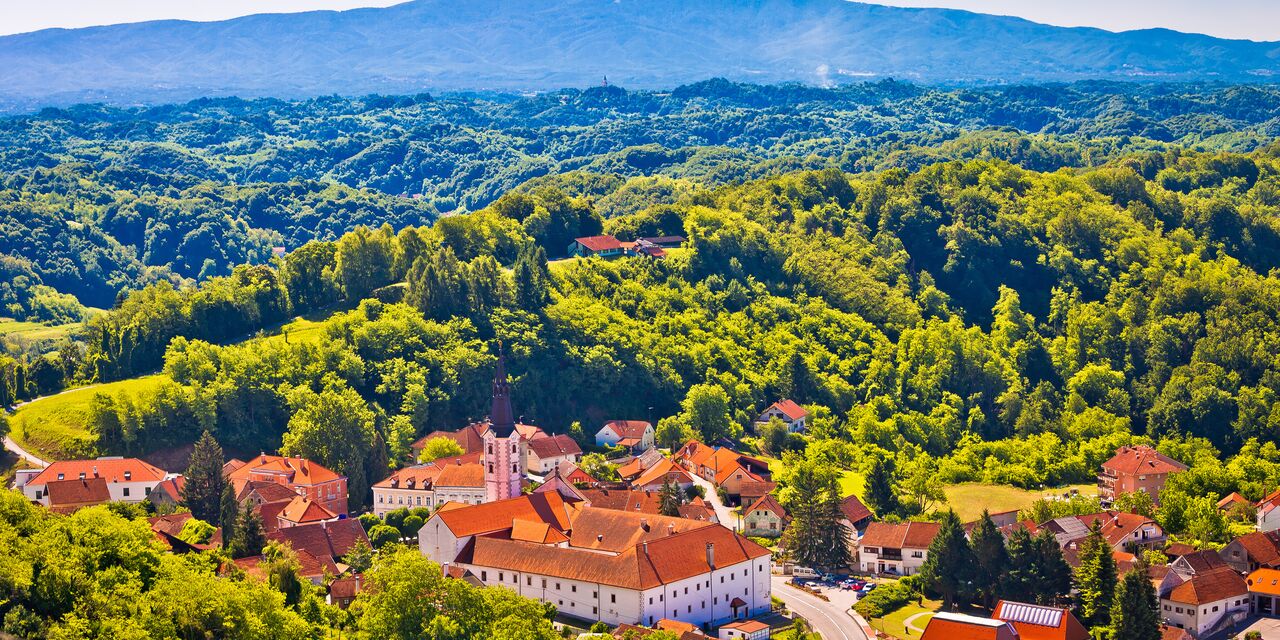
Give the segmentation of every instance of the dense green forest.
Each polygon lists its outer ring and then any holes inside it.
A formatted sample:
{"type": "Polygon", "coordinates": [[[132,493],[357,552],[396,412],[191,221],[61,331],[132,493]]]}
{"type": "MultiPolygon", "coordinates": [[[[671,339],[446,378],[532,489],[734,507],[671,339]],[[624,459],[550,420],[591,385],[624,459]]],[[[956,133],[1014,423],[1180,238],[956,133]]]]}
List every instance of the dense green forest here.
{"type": "MultiPolygon", "coordinates": [[[[119,292],[166,280],[176,285],[229,273],[238,264],[264,264],[278,245],[293,250],[311,240],[333,240],[358,225],[403,227],[428,223],[441,213],[475,211],[534,179],[578,170],[605,176],[592,193],[601,197],[596,210],[606,219],[678,197],[696,186],[713,187],[799,170],[832,167],[854,173],[898,167],[914,171],[934,161],[997,157],[1034,170],[1095,166],[1139,150],[1163,151],[1171,145],[1249,152],[1280,133],[1280,95],[1271,87],[1211,85],[1130,85],[1105,83],[948,90],[888,81],[824,89],[795,85],[759,86],[710,81],[665,92],[631,92],[615,87],[560,91],[525,97],[457,95],[312,99],[306,101],[207,99],[180,105],[127,109],[88,105],[0,120],[0,303],[3,315],[45,321],[78,320],[83,313],[65,293],[92,307],[112,307],[119,292]],[[606,197],[596,193],[615,181],[640,176],[656,177],[606,197]]],[[[554,258],[564,247],[548,247],[554,258]]]]}

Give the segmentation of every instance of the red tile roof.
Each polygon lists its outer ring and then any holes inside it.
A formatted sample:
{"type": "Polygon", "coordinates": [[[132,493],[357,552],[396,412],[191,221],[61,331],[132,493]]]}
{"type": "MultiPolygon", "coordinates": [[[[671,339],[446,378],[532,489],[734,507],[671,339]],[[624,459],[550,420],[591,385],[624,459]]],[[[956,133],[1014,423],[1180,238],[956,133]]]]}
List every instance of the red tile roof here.
{"type": "Polygon", "coordinates": [[[633,438],[640,439],[652,425],[648,421],[630,420],[611,420],[602,425],[609,428],[622,438],[633,438]]]}
{"type": "Polygon", "coordinates": [[[806,417],[809,413],[805,409],[791,399],[782,399],[772,404],[765,410],[766,414],[770,410],[775,408],[783,414],[788,420],[793,421],[806,417]]]}
{"type": "Polygon", "coordinates": [[[600,235],[596,236],[584,237],[575,238],[575,242],[594,252],[616,249],[622,249],[622,244],[616,237],[609,235],[600,235]]]}
{"type": "Polygon", "coordinates": [[[1182,604],[1201,605],[1243,595],[1249,591],[1244,578],[1228,567],[1220,568],[1197,574],[1174,588],[1165,599],[1182,604]]]}
{"type": "Polygon", "coordinates": [[[869,524],[859,544],[863,546],[899,548],[928,548],[940,529],[940,524],[929,522],[913,522],[895,524],[879,522],[873,522],[869,524]]]}
{"type": "Polygon", "coordinates": [[[785,520],[788,516],[786,511],[773,495],[767,494],[758,499],[745,510],[743,514],[749,514],[754,511],[759,510],[770,512],[785,520]]]}
{"type": "Polygon", "coordinates": [[[1247,576],[1246,581],[1247,587],[1251,593],[1258,593],[1275,596],[1280,596],[1280,570],[1268,568],[1262,568],[1254,571],[1247,576]]]}
{"type": "Polygon", "coordinates": [[[1252,561],[1262,566],[1275,568],[1280,567],[1280,532],[1275,531],[1271,532],[1253,532],[1240,537],[1233,541],[1243,547],[1252,561]]]}
{"type": "Polygon", "coordinates": [[[528,442],[528,449],[540,459],[555,457],[579,455],[583,452],[580,447],[569,435],[561,434],[559,435],[542,437],[533,439],[528,442]]]}
{"type": "Polygon", "coordinates": [[[484,468],[482,464],[476,463],[456,465],[446,465],[439,473],[434,482],[435,487],[466,487],[473,488],[484,487],[484,468]]]}
{"type": "Polygon", "coordinates": [[[688,473],[665,457],[662,461],[647,469],[638,477],[632,481],[632,487],[642,488],[660,485],[665,483],[668,476],[677,484],[691,484],[693,480],[688,473]]]}
{"type": "Polygon", "coordinates": [[[1009,624],[1004,622],[960,614],[941,613],[930,619],[920,640],[1017,640],[1019,633],[1009,624]]]}
{"type": "Polygon", "coordinates": [[[442,509],[435,514],[448,527],[455,537],[459,538],[508,529],[514,520],[521,519],[547,522],[561,531],[569,530],[569,518],[568,507],[558,492],[547,492],[526,495],[499,501],[458,508],[442,509]]]}
{"type": "Polygon", "coordinates": [[[270,478],[279,478],[295,486],[309,486],[321,484],[340,479],[342,476],[321,465],[299,457],[287,457],[262,454],[246,460],[244,464],[231,473],[229,478],[238,485],[251,480],[264,480],[270,478]]]}
{"type": "Polygon", "coordinates": [[[856,495],[851,495],[840,501],[840,509],[846,519],[851,523],[855,524],[865,519],[872,517],[873,513],[862,502],[856,495]]]}
{"type": "Polygon", "coordinates": [[[1162,474],[1178,472],[1188,469],[1187,465],[1162,454],[1150,446],[1140,445],[1138,446],[1124,446],[1119,449],[1114,457],[1103,464],[1103,468],[1113,473],[1129,475],[1136,474],[1162,474]]]}
{"type": "Polygon", "coordinates": [[[82,507],[106,503],[111,499],[106,479],[102,477],[90,477],[85,479],[56,480],[45,483],[50,510],[59,513],[70,513],[82,507]]]}
{"type": "Polygon", "coordinates": [[[78,479],[83,473],[86,478],[100,477],[109,482],[159,482],[165,478],[166,472],[137,458],[101,458],[97,459],[55,461],[28,482],[29,485],[41,485],[60,480],[69,480],[78,479]]]}
{"type": "Polygon", "coordinates": [[[301,525],[292,527],[282,528],[268,534],[267,539],[289,543],[295,551],[306,551],[317,557],[328,556],[335,559],[345,556],[356,542],[362,540],[367,544],[368,540],[360,521],[353,519],[341,519],[331,522],[301,525]]]}
{"type": "Polygon", "coordinates": [[[661,498],[658,491],[644,491],[624,489],[588,489],[581,491],[583,497],[587,500],[591,507],[618,510],[638,513],[655,514],[660,513],[661,498]]]}
{"type": "Polygon", "coordinates": [[[185,485],[185,476],[179,475],[163,481],[158,484],[152,492],[151,496],[161,496],[174,503],[180,503],[182,499],[181,495],[182,489],[185,485]]]}
{"type": "Polygon", "coordinates": [[[237,496],[237,502],[243,502],[251,496],[256,496],[263,502],[289,501],[298,495],[296,491],[283,484],[271,481],[247,481],[237,496]]]}
{"type": "Polygon", "coordinates": [[[1220,509],[1229,509],[1238,504],[1248,505],[1253,504],[1240,494],[1236,492],[1232,492],[1217,502],[1217,507],[1220,509]]]}
{"type": "Polygon", "coordinates": [[[278,514],[278,518],[297,524],[304,524],[334,520],[338,516],[316,502],[304,496],[295,496],[278,514]]]}

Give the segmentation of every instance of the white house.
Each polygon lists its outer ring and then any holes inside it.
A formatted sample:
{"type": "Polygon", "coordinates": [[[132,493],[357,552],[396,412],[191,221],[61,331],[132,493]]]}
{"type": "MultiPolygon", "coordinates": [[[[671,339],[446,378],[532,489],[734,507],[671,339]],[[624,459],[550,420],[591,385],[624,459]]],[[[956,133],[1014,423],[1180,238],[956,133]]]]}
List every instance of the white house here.
{"type": "Polygon", "coordinates": [[[928,548],[940,529],[939,523],[921,522],[910,522],[898,524],[871,522],[867,526],[859,544],[857,559],[858,568],[869,573],[898,575],[903,576],[917,573],[927,557],[928,548]]]}
{"type": "Polygon", "coordinates": [[[1259,530],[1264,533],[1272,531],[1280,530],[1280,488],[1261,500],[1256,506],[1256,524],[1259,530]]]}
{"type": "Polygon", "coordinates": [[[565,502],[558,492],[546,492],[470,507],[444,508],[427,521],[419,532],[420,551],[436,562],[468,571],[486,585],[498,586],[556,605],[559,612],[583,620],[619,624],[653,624],[665,618],[705,626],[715,626],[767,613],[770,609],[770,551],[715,523],[589,507],[565,502]]]}
{"type": "Polygon", "coordinates": [[[742,620],[723,625],[718,631],[718,637],[722,640],[766,640],[771,637],[771,625],[758,620],[742,620]]]}
{"type": "Polygon", "coordinates": [[[613,446],[618,445],[627,447],[633,451],[643,451],[654,447],[655,433],[653,425],[647,421],[629,420],[612,420],[605,423],[601,429],[595,434],[595,443],[600,446],[613,446]]]}
{"type": "Polygon", "coordinates": [[[1247,615],[1250,609],[1249,589],[1244,578],[1229,567],[1221,567],[1208,571],[1198,572],[1189,579],[1172,588],[1168,593],[1160,596],[1160,612],[1166,624],[1187,630],[1197,637],[1202,637],[1218,631],[1222,627],[1247,615]]]}
{"type": "Polygon", "coordinates": [[[574,463],[580,462],[582,455],[582,451],[578,444],[568,435],[561,435],[539,437],[528,441],[528,469],[532,472],[543,474],[552,472],[558,464],[563,462],[574,463]]]}
{"type": "Polygon", "coordinates": [[[772,404],[759,415],[755,421],[757,428],[768,423],[774,418],[778,418],[786,424],[789,432],[794,433],[803,432],[806,428],[806,424],[808,413],[805,409],[792,400],[788,399],[782,399],[772,404]]]}
{"type": "Polygon", "coordinates": [[[403,468],[372,486],[374,515],[382,517],[388,512],[403,508],[431,508],[448,501],[475,504],[485,501],[486,492],[481,456],[477,453],[437,460],[430,463],[403,468]]]}
{"type": "Polygon", "coordinates": [[[136,458],[104,457],[90,460],[71,460],[54,462],[34,476],[26,476],[24,485],[14,487],[20,489],[28,499],[46,506],[50,505],[46,485],[50,482],[99,478],[105,481],[111,501],[141,503],[162,481],[176,476],[136,458]]]}

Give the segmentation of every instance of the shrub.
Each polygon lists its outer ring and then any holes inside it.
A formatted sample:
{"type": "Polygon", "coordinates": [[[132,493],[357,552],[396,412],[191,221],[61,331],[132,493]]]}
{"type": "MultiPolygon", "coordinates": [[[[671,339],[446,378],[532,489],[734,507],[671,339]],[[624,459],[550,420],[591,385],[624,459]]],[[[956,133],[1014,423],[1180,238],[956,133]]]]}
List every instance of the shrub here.
{"type": "Polygon", "coordinates": [[[375,549],[379,549],[388,544],[398,542],[401,536],[400,531],[393,527],[384,524],[380,524],[375,526],[369,531],[368,535],[371,544],[375,549]]]}
{"type": "Polygon", "coordinates": [[[884,584],[859,600],[854,606],[855,611],[867,619],[882,617],[897,610],[918,598],[920,594],[912,588],[913,582],[903,580],[895,583],[884,584]]]}

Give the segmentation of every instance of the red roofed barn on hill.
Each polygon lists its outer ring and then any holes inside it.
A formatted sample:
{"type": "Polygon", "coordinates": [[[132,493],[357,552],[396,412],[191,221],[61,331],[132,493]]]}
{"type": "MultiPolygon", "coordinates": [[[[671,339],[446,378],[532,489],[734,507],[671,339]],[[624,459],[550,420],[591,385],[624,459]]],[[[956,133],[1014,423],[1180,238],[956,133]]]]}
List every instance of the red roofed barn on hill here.
{"type": "Polygon", "coordinates": [[[1157,452],[1154,448],[1144,445],[1138,446],[1125,446],[1118,449],[1116,455],[1102,465],[1102,470],[1098,477],[1099,496],[1104,500],[1113,500],[1121,494],[1139,491],[1149,493],[1156,502],[1169,474],[1185,471],[1188,467],[1184,464],[1157,452]]]}

